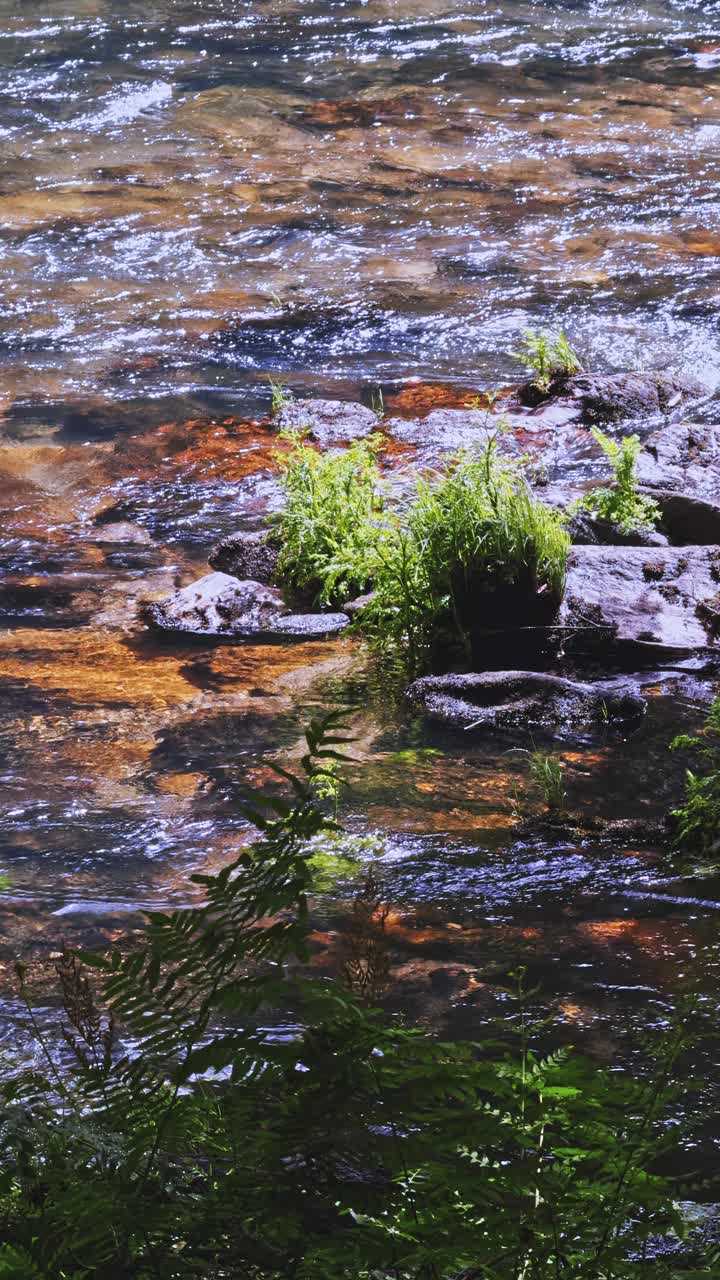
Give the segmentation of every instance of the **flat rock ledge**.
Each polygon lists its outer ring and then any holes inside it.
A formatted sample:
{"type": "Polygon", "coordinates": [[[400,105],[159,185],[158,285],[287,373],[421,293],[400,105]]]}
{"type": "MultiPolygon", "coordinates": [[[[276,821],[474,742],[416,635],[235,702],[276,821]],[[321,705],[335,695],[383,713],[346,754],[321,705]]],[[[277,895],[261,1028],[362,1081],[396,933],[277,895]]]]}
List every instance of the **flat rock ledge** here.
{"type": "Polygon", "coordinates": [[[593,648],[600,656],[616,646],[651,656],[652,652],[683,653],[717,647],[720,636],[720,548],[712,546],[651,547],[590,546],[575,546],[571,552],[564,599],[559,621],[567,628],[566,649],[574,653],[593,648]]]}
{"type": "Polygon", "coordinates": [[[650,491],[669,491],[720,504],[720,427],[710,424],[698,424],[683,422],[664,426],[646,437],[636,466],[639,482],[650,491]]]}
{"type": "Polygon", "coordinates": [[[140,606],[139,617],[150,629],[166,633],[231,641],[244,639],[271,640],[307,640],[328,638],[342,632],[349,624],[348,615],[340,613],[295,614],[289,609],[280,591],[251,580],[241,580],[221,572],[213,572],[203,577],[160,602],[145,602],[140,606]]]}
{"type": "Polygon", "coordinates": [[[628,727],[640,723],[646,708],[646,701],[628,680],[618,680],[586,684],[543,672],[513,671],[492,672],[422,677],[407,689],[408,699],[422,709],[428,718],[465,730],[477,729],[580,728],[599,723],[628,727]]]}
{"type": "Polygon", "coordinates": [[[304,432],[311,440],[323,445],[341,444],[365,437],[378,429],[378,417],[372,410],[361,404],[357,403],[320,399],[322,400],[295,401],[284,407],[275,418],[274,425],[279,430],[304,432]]]}

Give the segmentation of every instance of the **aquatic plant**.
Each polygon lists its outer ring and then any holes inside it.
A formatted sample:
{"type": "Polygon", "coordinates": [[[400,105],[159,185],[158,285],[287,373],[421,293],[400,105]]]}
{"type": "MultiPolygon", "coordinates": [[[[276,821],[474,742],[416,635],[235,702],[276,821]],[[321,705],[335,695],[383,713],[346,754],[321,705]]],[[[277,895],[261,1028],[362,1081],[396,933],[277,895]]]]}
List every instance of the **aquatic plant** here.
{"type": "Polygon", "coordinates": [[[374,547],[385,508],[385,501],[376,455],[383,440],[378,436],[354,443],[346,450],[322,454],[295,435],[289,452],[280,458],[283,469],[281,480],[286,502],[277,524],[281,546],[278,577],[299,590],[312,594],[320,604],[338,604],[366,589],[375,571],[374,547]]]}
{"type": "MultiPolygon", "coordinates": [[[[293,796],[265,795],[248,810],[259,836],[218,873],[192,877],[206,891],[204,904],[150,915],[144,934],[130,946],[99,955],[65,955],[59,965],[67,1051],[63,1058],[35,1019],[24,969],[17,969],[41,1056],[29,1070],[5,1062],[0,1119],[0,1275],[8,1280],[96,1280],[111,1275],[118,1280],[224,1280],[549,1280],[670,1280],[681,1273],[650,1242],[684,1228],[674,1200],[678,1187],[657,1173],[662,1154],[675,1150],[688,1119],[669,1127],[666,1120],[679,1064],[690,1040],[692,1005],[671,1022],[645,1072],[605,1071],[563,1049],[541,1049],[548,1017],[533,1015],[541,995],[520,969],[510,975],[500,1036],[481,1044],[439,1041],[367,1006],[392,981],[380,885],[371,875],[355,900],[346,968],[347,986],[302,974],[309,955],[312,860],[319,840],[339,829],[316,799],[315,773],[341,758],[347,738],[336,716],[310,725],[298,775],[279,769],[293,796]]],[[[691,1274],[713,1276],[716,1259],[708,1248],[691,1274]]]]}
{"type": "Polygon", "coordinates": [[[712,703],[702,730],[697,735],[679,735],[671,744],[671,750],[689,752],[698,762],[698,768],[687,769],[685,777],[685,802],[671,813],[675,823],[674,843],[675,848],[689,854],[716,861],[720,852],[720,697],[712,703]]]}
{"type": "MultiPolygon", "coordinates": [[[[548,812],[555,813],[563,811],[565,807],[566,795],[564,776],[565,768],[559,756],[546,753],[538,749],[512,748],[508,754],[518,753],[527,757],[528,769],[531,785],[531,792],[542,799],[548,812]]],[[[520,787],[515,782],[509,795],[510,809],[515,816],[521,816],[524,809],[523,800],[527,798],[527,790],[524,796],[520,787]]]]}
{"type": "Polygon", "coordinates": [[[382,388],[380,386],[377,391],[372,393],[370,407],[380,422],[386,417],[386,410],[382,388]]]}
{"type": "Polygon", "coordinates": [[[498,455],[497,435],[493,434],[482,452],[457,454],[442,477],[419,478],[399,528],[385,535],[378,547],[373,599],[363,617],[363,626],[374,631],[376,644],[404,648],[415,671],[424,665],[439,629],[450,630],[467,647],[469,621],[467,603],[509,585],[518,589],[517,611],[522,612],[522,601],[544,591],[561,602],[570,543],[559,516],[532,495],[518,467],[498,455]]]}
{"type": "Polygon", "coordinates": [[[582,371],[582,364],[563,331],[542,331],[527,329],[523,334],[518,349],[509,353],[522,361],[533,374],[533,384],[540,391],[546,392],[554,380],[571,377],[582,371]]]}
{"type": "Polygon", "coordinates": [[[326,800],[332,803],[333,818],[337,820],[342,785],[343,779],[338,761],[330,759],[323,767],[315,769],[312,778],[312,787],[318,800],[326,800]]]}
{"type": "Polygon", "coordinates": [[[497,388],[496,390],[490,390],[470,396],[465,403],[465,407],[473,411],[485,411],[486,424],[490,425],[492,411],[499,400],[501,400],[503,392],[497,388]]]}
{"type": "Polygon", "coordinates": [[[564,588],[569,543],[557,513],[532,495],[516,464],[499,456],[497,435],[493,435],[480,453],[461,453],[452,461],[445,475],[436,484],[419,483],[417,499],[408,516],[408,526],[426,550],[432,577],[440,587],[450,589],[452,576],[459,570],[472,573],[490,586],[506,583],[521,584],[534,591],[544,587],[560,598],[564,588]]]}
{"type": "Polygon", "coordinates": [[[592,435],[601,448],[612,468],[614,476],[613,487],[599,487],[590,491],[576,503],[574,509],[588,511],[594,518],[612,525],[625,535],[655,528],[660,518],[660,509],[654,499],[640,492],[636,472],[637,459],[641,448],[639,437],[635,435],[626,436],[619,441],[613,440],[597,428],[591,428],[592,435]]]}
{"type": "Polygon", "coordinates": [[[559,757],[538,750],[531,753],[529,761],[529,769],[531,780],[539,792],[548,811],[553,812],[560,811],[565,807],[566,794],[564,778],[564,767],[559,757]]]}
{"type": "Polygon", "coordinates": [[[271,412],[273,417],[277,417],[282,411],[294,402],[294,394],[281,382],[269,377],[268,380],[271,392],[271,412]]]}
{"type": "Polygon", "coordinates": [[[462,602],[479,589],[491,593],[508,584],[517,588],[519,610],[523,599],[542,593],[560,602],[570,544],[559,515],[532,495],[517,465],[499,456],[496,433],[481,452],[457,454],[444,474],[417,478],[410,495],[401,506],[391,510],[382,485],[376,456],[381,437],[355,443],[345,451],[322,455],[298,438],[284,461],[283,485],[287,501],[277,527],[282,548],[278,571],[280,579],[301,590],[310,591],[321,604],[342,603],[350,594],[373,590],[358,624],[384,658],[399,659],[413,672],[422,668],[442,633],[453,643],[467,644],[467,623],[462,602]]]}

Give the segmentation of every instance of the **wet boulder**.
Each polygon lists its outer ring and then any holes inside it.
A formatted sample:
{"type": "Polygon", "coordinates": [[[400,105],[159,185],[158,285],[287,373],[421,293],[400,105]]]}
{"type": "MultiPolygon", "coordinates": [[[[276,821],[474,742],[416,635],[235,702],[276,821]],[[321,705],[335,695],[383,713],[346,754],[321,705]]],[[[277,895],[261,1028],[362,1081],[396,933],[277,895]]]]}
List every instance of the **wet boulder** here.
{"type": "Polygon", "coordinates": [[[661,510],[661,523],[669,538],[675,545],[720,545],[720,502],[715,502],[691,495],[669,491],[657,491],[652,494],[661,510]]]}
{"type": "Polygon", "coordinates": [[[486,410],[465,408],[435,409],[421,418],[389,418],[384,425],[396,442],[427,452],[433,457],[464,449],[483,449],[487,447],[491,432],[486,410]]]}
{"type": "Polygon", "coordinates": [[[280,591],[257,582],[239,580],[220,571],[205,576],[161,602],[144,602],[140,608],[140,619],[151,629],[176,634],[229,640],[238,639],[304,639],[325,638],[340,632],[350,623],[347,615],[340,613],[296,614],[291,612],[280,591]]]}
{"type": "Polygon", "coordinates": [[[269,541],[266,533],[241,531],[230,535],[215,546],[207,559],[211,568],[241,580],[250,580],[267,585],[273,582],[276,574],[280,551],[278,546],[269,541]]]}
{"type": "Polygon", "coordinates": [[[649,548],[636,547],[576,546],[571,552],[560,622],[566,629],[566,651],[603,657],[612,649],[632,651],[635,659],[642,653],[649,657],[658,652],[686,652],[715,646],[720,635],[720,550],[706,546],[665,547],[649,548]]]}
{"type": "Polygon", "coordinates": [[[653,496],[661,508],[663,527],[673,542],[700,545],[720,543],[720,427],[706,424],[676,423],[656,431],[647,437],[637,463],[637,473],[641,486],[653,496]]]}
{"type": "Polygon", "coordinates": [[[652,490],[664,490],[687,493],[720,503],[720,426],[682,422],[670,424],[653,432],[645,439],[637,463],[637,476],[642,486],[652,490]]]}
{"type": "Polygon", "coordinates": [[[278,430],[303,432],[312,440],[324,446],[345,443],[368,436],[378,427],[378,419],[375,412],[362,404],[331,400],[311,400],[307,401],[294,401],[283,408],[277,415],[274,421],[278,430]]]}
{"type": "Polygon", "coordinates": [[[562,485],[564,490],[578,497],[587,481],[588,461],[597,456],[597,446],[587,430],[579,424],[579,416],[575,405],[549,404],[538,409],[489,414],[486,409],[438,408],[419,418],[391,417],[382,425],[398,444],[415,450],[418,463],[432,465],[460,450],[483,451],[493,439],[501,455],[516,461],[521,460],[529,483],[544,491],[550,486],[562,485]]]}
{"type": "Polygon", "coordinates": [[[573,377],[555,379],[546,390],[538,388],[533,380],[523,385],[516,394],[517,403],[532,408],[549,405],[574,406],[578,418],[584,422],[603,424],[641,417],[670,413],[690,399],[698,399],[708,393],[707,385],[690,375],[657,371],[609,374],[579,374],[573,377]]]}
{"type": "Polygon", "coordinates": [[[347,615],[341,612],[325,613],[297,613],[291,612],[284,616],[277,618],[267,632],[267,639],[305,640],[326,639],[339,634],[349,625],[350,620],[347,615]]]}
{"type": "Polygon", "coordinates": [[[480,673],[428,676],[415,681],[407,691],[407,697],[431,719],[465,730],[475,729],[578,728],[596,723],[610,723],[628,726],[639,723],[645,711],[646,703],[633,684],[622,680],[586,684],[548,673],[525,671],[496,671],[480,673]]]}

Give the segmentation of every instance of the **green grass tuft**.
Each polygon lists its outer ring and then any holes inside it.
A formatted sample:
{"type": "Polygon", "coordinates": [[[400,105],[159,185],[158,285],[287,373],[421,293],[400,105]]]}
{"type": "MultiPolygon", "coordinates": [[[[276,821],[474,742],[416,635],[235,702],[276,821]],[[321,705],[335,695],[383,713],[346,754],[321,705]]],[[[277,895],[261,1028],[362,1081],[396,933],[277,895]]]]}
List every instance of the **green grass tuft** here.
{"type": "Polygon", "coordinates": [[[554,379],[570,377],[582,372],[582,365],[579,357],[572,347],[563,331],[542,331],[527,329],[523,334],[518,349],[510,353],[521,361],[534,374],[533,383],[541,391],[546,391],[554,379]]]}
{"type": "Polygon", "coordinates": [[[548,812],[560,812],[565,809],[566,793],[564,779],[564,767],[559,757],[538,750],[531,753],[529,763],[529,768],[531,780],[541,796],[548,812]]]}
{"type": "Polygon", "coordinates": [[[294,395],[284,384],[270,377],[268,380],[271,391],[271,408],[272,416],[276,417],[286,408],[294,402],[294,395]]]}
{"type": "Polygon", "coordinates": [[[286,501],[279,523],[281,551],[278,569],[279,578],[302,592],[311,594],[320,605],[340,604],[369,587],[375,568],[375,544],[385,508],[385,500],[376,455],[382,441],[379,436],[354,443],[346,450],[322,454],[296,435],[290,453],[282,459],[284,470],[282,480],[286,501]]]}

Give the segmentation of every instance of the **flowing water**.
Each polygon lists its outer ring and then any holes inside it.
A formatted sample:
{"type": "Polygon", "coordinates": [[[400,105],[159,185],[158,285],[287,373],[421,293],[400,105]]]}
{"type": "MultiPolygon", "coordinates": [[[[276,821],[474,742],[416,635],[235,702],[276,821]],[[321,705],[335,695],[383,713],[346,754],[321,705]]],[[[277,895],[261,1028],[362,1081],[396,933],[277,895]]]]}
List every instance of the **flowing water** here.
{"type": "MultiPolygon", "coordinates": [[[[264,755],[293,760],[308,716],[327,706],[345,707],[357,739],[345,812],[350,831],[367,839],[324,861],[316,913],[316,964],[336,968],[349,905],[373,856],[388,904],[394,1002],[433,1026],[478,1036],[500,998],[496,982],[524,962],[582,1041],[608,1057],[629,1028],[663,1025],[676,993],[689,983],[718,998],[720,880],[683,881],[628,836],[528,834],[516,814],[527,788],[527,738],[442,733],[378,694],[357,641],[193,648],[150,640],[135,624],[136,603],[198,575],[219,536],[255,524],[275,502],[273,434],[259,422],[269,407],[268,374],[306,395],[389,400],[408,377],[434,384],[436,399],[502,385],[519,375],[509,351],[524,325],[561,323],[594,368],[685,366],[714,383],[720,375],[717,299],[720,282],[720,6],[658,0],[647,4],[434,0],[195,0],[0,1],[0,409],[0,688],[3,1037],[14,1041],[24,1021],[10,979],[16,957],[44,964],[63,939],[96,944],[139,928],[141,908],[187,901],[190,869],[220,865],[248,830],[232,799],[234,780],[265,782],[264,755]]],[[[626,741],[608,732],[560,742],[573,809],[603,818],[656,819],[679,797],[683,764],[666,749],[673,734],[698,726],[713,688],[678,671],[657,674],[644,724],[626,741]]],[[[720,420],[720,398],[708,399],[703,418],[720,420]]]]}

